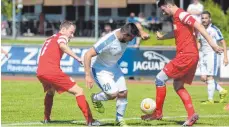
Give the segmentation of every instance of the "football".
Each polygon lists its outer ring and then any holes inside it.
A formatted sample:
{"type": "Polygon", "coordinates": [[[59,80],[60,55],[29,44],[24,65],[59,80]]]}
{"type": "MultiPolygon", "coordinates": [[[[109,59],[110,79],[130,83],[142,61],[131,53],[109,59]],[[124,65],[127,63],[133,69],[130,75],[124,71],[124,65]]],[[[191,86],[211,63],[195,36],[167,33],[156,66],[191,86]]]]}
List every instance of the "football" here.
{"type": "Polygon", "coordinates": [[[153,99],[149,98],[146,98],[142,100],[140,107],[143,113],[146,114],[152,114],[156,108],[156,103],[153,99]]]}

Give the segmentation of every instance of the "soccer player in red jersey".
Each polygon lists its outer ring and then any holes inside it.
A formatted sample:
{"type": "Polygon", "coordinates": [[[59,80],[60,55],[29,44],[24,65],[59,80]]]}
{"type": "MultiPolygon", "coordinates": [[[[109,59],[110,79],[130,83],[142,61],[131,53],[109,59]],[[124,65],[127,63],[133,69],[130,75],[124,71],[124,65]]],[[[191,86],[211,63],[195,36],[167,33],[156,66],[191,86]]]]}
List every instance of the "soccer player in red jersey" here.
{"type": "Polygon", "coordinates": [[[191,98],[188,92],[184,87],[184,83],[191,84],[195,73],[199,57],[197,45],[196,40],[194,33],[194,28],[200,32],[206,39],[213,50],[219,53],[223,52],[223,48],[220,47],[214,43],[212,39],[208,34],[203,26],[197,22],[195,20],[191,15],[180,8],[176,7],[174,0],[162,0],[157,4],[162,9],[163,13],[173,17],[173,21],[174,31],[163,35],[157,31],[157,39],[165,39],[175,37],[176,45],[176,55],[174,59],[172,59],[156,77],[155,83],[156,85],[156,109],[153,114],[145,115],[141,117],[143,120],[158,120],[162,119],[163,115],[162,108],[163,110],[163,105],[166,94],[166,86],[165,84],[167,80],[171,78],[174,79],[173,85],[175,90],[183,102],[183,103],[188,115],[187,119],[183,125],[186,126],[190,126],[194,124],[198,119],[198,114],[196,114],[193,106],[191,98]]]}
{"type": "Polygon", "coordinates": [[[60,94],[66,91],[75,96],[76,100],[76,101],[84,116],[88,125],[93,126],[93,125],[97,126],[101,124],[97,121],[93,119],[90,108],[88,104],[84,95],[83,89],[77,85],[75,81],[61,70],[60,65],[60,61],[64,53],[68,54],[80,63],[82,63],[81,59],[68,47],[68,43],[70,39],[74,36],[75,30],[75,26],[72,22],[68,21],[64,21],[60,26],[60,30],[59,33],[55,34],[47,39],[44,44],[42,48],[41,53],[39,57],[39,60],[37,72],[37,77],[39,80],[43,85],[44,90],[46,93],[46,95],[44,99],[44,123],[48,123],[50,120],[51,111],[53,103],[53,99],[55,91],[56,91],[60,94]]]}

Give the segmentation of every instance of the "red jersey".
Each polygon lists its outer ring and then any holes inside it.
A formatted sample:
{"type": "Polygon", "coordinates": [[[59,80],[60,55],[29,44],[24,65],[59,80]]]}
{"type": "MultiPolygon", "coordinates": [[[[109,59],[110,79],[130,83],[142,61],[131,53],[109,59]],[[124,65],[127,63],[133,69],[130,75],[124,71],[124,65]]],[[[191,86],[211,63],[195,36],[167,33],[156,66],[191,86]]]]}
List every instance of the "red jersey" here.
{"type": "Polygon", "coordinates": [[[175,15],[173,17],[174,21],[173,22],[174,28],[174,32],[176,43],[177,53],[191,53],[198,54],[198,50],[196,40],[196,38],[194,34],[194,27],[193,27],[196,20],[188,13],[184,11],[185,10],[179,8],[175,13],[175,15]]]}
{"type": "Polygon", "coordinates": [[[41,50],[40,57],[39,55],[39,60],[37,72],[37,75],[51,74],[55,74],[63,71],[61,69],[60,66],[60,61],[64,52],[60,49],[59,45],[60,43],[64,43],[67,44],[68,42],[68,38],[60,33],[56,34],[55,34],[47,39],[44,44],[41,50]]]}

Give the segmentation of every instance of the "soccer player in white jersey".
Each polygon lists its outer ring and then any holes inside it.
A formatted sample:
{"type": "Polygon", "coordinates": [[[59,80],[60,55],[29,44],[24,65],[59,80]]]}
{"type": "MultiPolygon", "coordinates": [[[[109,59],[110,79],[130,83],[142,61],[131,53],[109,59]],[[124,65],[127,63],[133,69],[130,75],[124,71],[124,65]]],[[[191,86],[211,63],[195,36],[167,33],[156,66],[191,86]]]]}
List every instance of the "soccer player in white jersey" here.
{"type": "Polygon", "coordinates": [[[105,110],[101,102],[102,101],[112,100],[116,98],[116,125],[120,126],[124,126],[126,125],[123,119],[127,104],[127,89],[125,79],[121,70],[117,62],[121,58],[127,47],[129,41],[130,41],[135,37],[139,35],[143,39],[147,39],[150,35],[144,31],[139,23],[133,24],[135,23],[129,23],[118,29],[117,29],[108,34],[103,37],[91,48],[85,54],[84,58],[85,76],[86,84],[88,88],[93,88],[93,78],[102,91],[98,93],[91,95],[92,102],[94,107],[99,113],[103,113],[105,110]],[[91,60],[93,56],[97,56],[94,62],[91,69],[91,60]]]}
{"type": "MultiPolygon", "coordinates": [[[[198,34],[197,39],[198,37],[199,44],[199,48],[202,53],[202,56],[200,56],[200,62],[201,80],[204,81],[208,86],[208,100],[202,103],[203,104],[213,104],[214,102],[213,98],[215,89],[216,90],[219,91],[220,99],[219,103],[223,103],[226,95],[228,94],[227,90],[223,89],[215,80],[215,76],[217,76],[219,65],[219,56],[210,46],[206,40],[202,35],[198,34]]],[[[206,29],[208,33],[214,40],[216,44],[221,43],[224,49],[224,59],[223,61],[225,66],[228,65],[228,59],[227,54],[226,43],[224,39],[223,40],[223,36],[219,29],[211,23],[211,15],[208,11],[204,11],[201,16],[202,24],[206,29]]]]}

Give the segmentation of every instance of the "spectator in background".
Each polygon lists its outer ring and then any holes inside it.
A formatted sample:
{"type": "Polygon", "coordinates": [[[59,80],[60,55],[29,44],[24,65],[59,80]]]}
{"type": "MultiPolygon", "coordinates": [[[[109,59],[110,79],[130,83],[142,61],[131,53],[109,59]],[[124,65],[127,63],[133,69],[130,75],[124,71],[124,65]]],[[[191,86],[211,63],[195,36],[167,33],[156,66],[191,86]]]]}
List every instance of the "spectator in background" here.
{"type": "Polygon", "coordinates": [[[199,1],[200,0],[193,0],[193,3],[188,6],[187,12],[191,14],[200,24],[201,22],[201,14],[203,11],[204,7],[203,6],[199,1]]]}
{"type": "Polygon", "coordinates": [[[144,27],[148,27],[148,23],[143,13],[141,11],[138,15],[137,21],[144,27]]]}
{"type": "Polygon", "coordinates": [[[127,19],[127,23],[134,23],[138,22],[138,20],[136,16],[135,18],[135,13],[133,12],[131,12],[129,17],[127,19]]]}
{"type": "Polygon", "coordinates": [[[112,32],[112,29],[110,25],[108,24],[107,23],[104,27],[104,33],[103,31],[101,37],[102,35],[102,37],[111,32],[112,32]]]}

